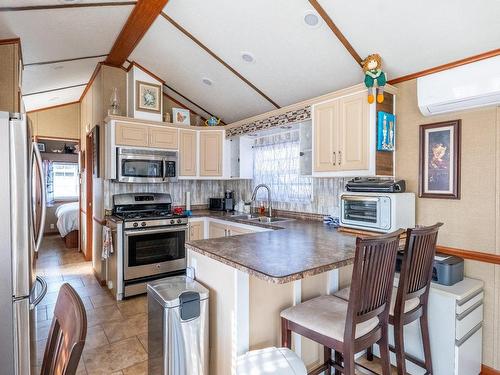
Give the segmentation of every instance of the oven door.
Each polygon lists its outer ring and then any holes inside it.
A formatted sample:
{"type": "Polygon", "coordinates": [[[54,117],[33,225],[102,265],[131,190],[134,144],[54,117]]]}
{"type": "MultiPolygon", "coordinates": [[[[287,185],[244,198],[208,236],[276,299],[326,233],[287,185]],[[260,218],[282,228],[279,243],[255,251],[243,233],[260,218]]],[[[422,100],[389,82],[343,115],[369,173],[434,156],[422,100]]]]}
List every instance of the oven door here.
{"type": "Polygon", "coordinates": [[[124,231],[124,279],[129,280],[182,270],[186,269],[185,243],[188,231],[188,226],[177,226],[175,227],[168,227],[149,229],[128,230],[124,231]]]}
{"type": "Polygon", "coordinates": [[[369,228],[377,230],[389,230],[391,225],[391,205],[390,198],[385,196],[369,196],[347,195],[343,195],[341,199],[341,224],[346,226],[358,228],[369,228]]]}
{"type": "Polygon", "coordinates": [[[117,172],[118,174],[118,181],[122,182],[137,183],[157,183],[164,182],[165,168],[164,158],[152,155],[119,155],[118,160],[117,172]]]}

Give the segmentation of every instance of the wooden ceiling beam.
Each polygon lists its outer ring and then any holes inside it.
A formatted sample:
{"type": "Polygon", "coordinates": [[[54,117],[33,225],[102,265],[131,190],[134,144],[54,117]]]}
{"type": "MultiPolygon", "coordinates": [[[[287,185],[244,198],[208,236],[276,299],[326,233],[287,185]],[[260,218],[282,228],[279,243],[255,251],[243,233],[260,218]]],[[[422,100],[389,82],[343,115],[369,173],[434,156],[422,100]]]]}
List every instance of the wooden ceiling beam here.
{"type": "Polygon", "coordinates": [[[132,52],[168,2],[168,0],[138,0],[135,6],[112,48],[106,60],[107,64],[119,67],[123,65],[123,64],[132,52]]]}
{"type": "Polygon", "coordinates": [[[393,85],[399,83],[406,81],[412,80],[417,78],[435,73],[453,68],[464,65],[500,55],[500,48],[493,50],[487,52],[459,60],[438,66],[407,75],[396,78],[388,81],[388,83],[393,85]]]}
{"type": "Polygon", "coordinates": [[[309,2],[319,14],[337,38],[351,55],[353,57],[357,64],[362,65],[362,60],[363,60],[354,48],[333,21],[323,7],[319,4],[317,0],[309,0],[309,2]]]}
{"type": "Polygon", "coordinates": [[[211,50],[200,41],[193,35],[170,17],[162,11],[161,15],[170,23],[176,28],[189,38],[206,52],[220,63],[225,67],[259,94],[270,103],[278,109],[282,108],[261,90],[252,83],[238,72],[211,50]]]}
{"type": "Polygon", "coordinates": [[[110,2],[88,3],[62,4],[46,5],[23,6],[13,7],[0,7],[0,12],[28,11],[47,10],[61,9],[72,8],[100,7],[113,6],[118,6],[135,5],[137,1],[124,1],[120,2],[110,2]]]}

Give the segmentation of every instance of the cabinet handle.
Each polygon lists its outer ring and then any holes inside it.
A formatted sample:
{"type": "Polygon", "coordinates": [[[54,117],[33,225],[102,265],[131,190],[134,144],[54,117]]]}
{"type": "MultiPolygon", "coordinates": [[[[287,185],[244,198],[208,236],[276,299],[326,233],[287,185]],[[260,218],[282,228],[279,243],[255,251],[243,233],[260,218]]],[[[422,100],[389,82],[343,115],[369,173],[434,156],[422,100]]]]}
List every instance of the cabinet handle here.
{"type": "Polygon", "coordinates": [[[333,155],[333,165],[336,165],[336,153],[334,150],[333,155]]]}
{"type": "Polygon", "coordinates": [[[339,152],[339,166],[341,165],[342,159],[342,155],[340,150],[339,152]]]}

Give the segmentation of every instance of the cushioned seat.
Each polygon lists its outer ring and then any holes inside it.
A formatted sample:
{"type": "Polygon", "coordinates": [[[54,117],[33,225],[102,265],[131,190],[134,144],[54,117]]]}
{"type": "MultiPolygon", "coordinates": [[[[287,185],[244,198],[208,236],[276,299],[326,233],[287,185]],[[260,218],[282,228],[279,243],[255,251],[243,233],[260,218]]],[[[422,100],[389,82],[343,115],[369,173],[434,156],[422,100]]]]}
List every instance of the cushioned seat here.
{"type": "MultiPolygon", "coordinates": [[[[404,312],[406,313],[412,310],[418,306],[420,302],[419,298],[412,298],[414,299],[407,300],[405,303],[405,308],[404,312]]],[[[350,291],[350,287],[346,287],[334,293],[334,295],[346,301],[350,300],[349,299],[350,291]]],[[[390,315],[394,315],[394,309],[396,301],[397,292],[398,288],[393,288],[392,293],[390,309],[390,315]]]]}
{"type": "MultiPolygon", "coordinates": [[[[338,341],[343,341],[346,322],[348,303],[344,300],[334,296],[327,295],[322,296],[303,302],[296,306],[291,307],[281,312],[281,317],[300,325],[320,334],[334,339],[338,341]]],[[[358,324],[356,328],[356,339],[372,331],[379,323],[378,318],[373,318],[369,320],[358,324]]]]}
{"type": "Polygon", "coordinates": [[[273,347],[260,350],[251,351],[239,357],[237,361],[237,375],[306,375],[307,371],[305,366],[301,359],[294,352],[287,348],[277,348],[273,347]]]}

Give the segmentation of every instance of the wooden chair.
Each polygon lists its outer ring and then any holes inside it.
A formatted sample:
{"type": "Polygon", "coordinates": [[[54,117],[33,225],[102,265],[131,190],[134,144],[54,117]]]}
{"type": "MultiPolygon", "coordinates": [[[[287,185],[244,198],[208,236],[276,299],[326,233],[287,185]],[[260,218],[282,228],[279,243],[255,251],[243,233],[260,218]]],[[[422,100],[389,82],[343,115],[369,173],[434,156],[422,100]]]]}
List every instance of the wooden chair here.
{"type": "Polygon", "coordinates": [[[87,319],[84,306],[78,294],[69,284],[65,283],[61,287],[59,292],[52,322],[45,350],[41,371],[41,375],[75,375],[86,339],[87,329],[87,319]]]}
{"type": "MultiPolygon", "coordinates": [[[[432,374],[432,363],[427,315],[429,290],[432,278],[432,267],[435,253],[438,231],[443,224],[439,223],[432,226],[426,227],[421,226],[413,229],[408,229],[404,253],[402,261],[398,287],[393,289],[393,295],[388,322],[394,327],[394,347],[390,346],[390,350],[396,353],[398,375],[406,374],[406,359],[425,369],[428,374],[432,374]],[[416,358],[405,353],[403,331],[404,326],[419,319],[422,337],[425,361],[423,362],[416,358]]],[[[349,300],[349,288],[345,288],[334,295],[349,300]]],[[[372,351],[370,347],[367,353],[368,360],[372,360],[372,351]]]]}
{"type": "Polygon", "coordinates": [[[325,363],[309,373],[318,374],[324,371],[331,372],[331,367],[335,367],[335,374],[341,372],[348,375],[354,375],[355,371],[354,355],[376,343],[380,345],[381,351],[383,374],[390,375],[390,369],[388,339],[388,326],[389,310],[396,258],[400,237],[404,231],[400,230],[389,234],[366,238],[357,238],[352,281],[352,298],[348,302],[332,295],[321,296],[282,311],[282,345],[291,348],[291,331],[295,332],[323,345],[325,354],[325,363]],[[331,349],[335,350],[335,358],[332,362],[331,349]],[[342,358],[344,363],[342,367],[342,358]]]}

